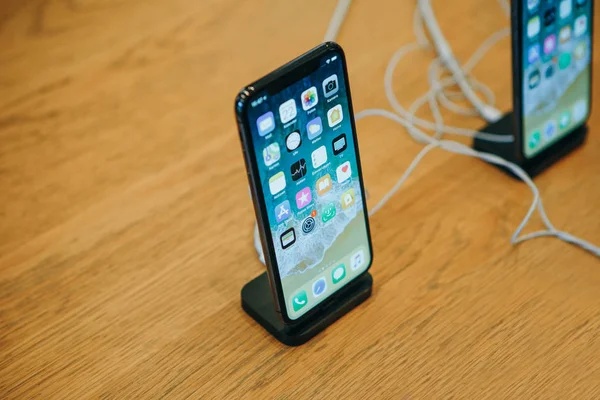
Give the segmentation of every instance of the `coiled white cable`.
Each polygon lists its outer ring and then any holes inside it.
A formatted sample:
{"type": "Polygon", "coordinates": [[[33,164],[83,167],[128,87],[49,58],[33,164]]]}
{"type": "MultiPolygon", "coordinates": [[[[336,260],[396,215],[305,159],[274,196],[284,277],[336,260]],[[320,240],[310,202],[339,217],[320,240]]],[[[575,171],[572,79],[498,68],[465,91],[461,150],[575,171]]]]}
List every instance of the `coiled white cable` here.
{"type": "MultiPolygon", "coordinates": [[[[400,105],[393,91],[393,72],[401,59],[419,44],[415,43],[404,46],[393,55],[386,69],[384,80],[384,87],[387,99],[391,106],[397,114],[385,110],[377,109],[361,111],[354,116],[357,121],[367,116],[381,116],[392,120],[402,125],[416,141],[427,144],[416,157],[391,190],[371,210],[369,214],[372,215],[384,206],[387,201],[393,196],[427,153],[437,147],[455,153],[475,157],[507,168],[528,185],[534,196],[531,206],[511,238],[511,243],[515,244],[538,237],[552,236],[564,241],[579,246],[600,258],[600,248],[591,243],[566,232],[558,230],[553,226],[548,217],[543,206],[538,189],[526,172],[517,165],[492,154],[479,152],[461,143],[447,140],[438,140],[442,133],[450,130],[444,123],[438,108],[435,94],[451,83],[453,79],[449,79],[443,84],[430,78],[430,82],[434,82],[433,87],[423,96],[415,101],[408,111],[400,105]],[[536,207],[546,229],[520,236],[529,221],[536,207]],[[436,120],[435,124],[427,121],[415,119],[414,114],[425,103],[427,99],[436,120]],[[419,122],[424,128],[435,129],[438,137],[430,137],[417,127],[415,122],[419,122]]],[[[505,36],[505,32],[500,31],[490,37],[474,54],[466,65],[471,70],[494,42],[505,36]]],[[[464,129],[459,132],[468,136],[475,136],[479,132],[471,130],[464,129]]],[[[440,65],[440,59],[432,61],[432,66],[440,65]]]]}
{"type": "Polygon", "coordinates": [[[418,8],[427,27],[433,39],[433,43],[435,47],[442,64],[444,64],[451,72],[456,82],[465,96],[477,110],[483,118],[489,122],[494,122],[499,120],[502,116],[502,112],[491,105],[483,103],[474,91],[465,76],[465,73],[458,63],[438,24],[432,9],[430,0],[417,0],[418,8]]]}

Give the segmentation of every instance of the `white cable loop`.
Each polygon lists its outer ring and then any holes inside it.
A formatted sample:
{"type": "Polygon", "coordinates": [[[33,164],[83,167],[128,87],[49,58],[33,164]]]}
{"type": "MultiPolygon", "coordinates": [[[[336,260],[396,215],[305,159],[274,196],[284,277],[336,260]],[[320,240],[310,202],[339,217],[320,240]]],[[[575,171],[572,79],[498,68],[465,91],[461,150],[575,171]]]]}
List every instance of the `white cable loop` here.
{"type": "Polygon", "coordinates": [[[456,82],[463,92],[465,96],[478,111],[483,118],[490,122],[498,121],[502,115],[500,111],[493,107],[483,103],[473,90],[466,80],[465,73],[458,63],[438,24],[432,9],[430,0],[417,0],[417,6],[433,40],[433,44],[441,61],[451,72],[456,82]]]}
{"type": "Polygon", "coordinates": [[[509,1],[507,0],[498,0],[498,1],[504,12],[506,16],[510,16],[511,7],[509,1]]]}

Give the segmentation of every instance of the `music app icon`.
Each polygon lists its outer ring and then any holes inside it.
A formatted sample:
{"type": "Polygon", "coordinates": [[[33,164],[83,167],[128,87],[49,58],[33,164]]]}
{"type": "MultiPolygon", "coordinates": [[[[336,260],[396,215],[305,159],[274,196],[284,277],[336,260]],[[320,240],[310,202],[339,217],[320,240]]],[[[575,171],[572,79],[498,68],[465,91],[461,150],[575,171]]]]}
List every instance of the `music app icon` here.
{"type": "Polygon", "coordinates": [[[352,255],[350,259],[350,265],[352,269],[352,270],[356,270],[363,266],[363,265],[365,261],[364,252],[362,249],[352,254],[352,255]]]}

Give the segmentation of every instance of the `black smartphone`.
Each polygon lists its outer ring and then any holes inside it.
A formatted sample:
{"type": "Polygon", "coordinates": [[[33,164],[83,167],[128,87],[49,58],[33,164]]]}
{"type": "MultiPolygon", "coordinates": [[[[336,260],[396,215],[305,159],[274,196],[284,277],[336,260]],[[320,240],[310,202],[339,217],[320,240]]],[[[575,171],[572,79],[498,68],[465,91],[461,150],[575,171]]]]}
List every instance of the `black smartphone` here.
{"type": "Polygon", "coordinates": [[[340,289],[350,284],[370,268],[373,256],[358,146],[345,57],[342,47],[329,41],[313,49],[243,89],[235,100],[235,109],[250,186],[272,292],[277,310],[286,324],[299,324],[340,295],[340,289]]]}
{"type": "Polygon", "coordinates": [[[593,0],[512,0],[512,13],[513,99],[514,105],[517,159],[523,163],[532,162],[546,157],[569,139],[569,135],[586,123],[589,116],[591,107],[593,15],[593,0]]]}

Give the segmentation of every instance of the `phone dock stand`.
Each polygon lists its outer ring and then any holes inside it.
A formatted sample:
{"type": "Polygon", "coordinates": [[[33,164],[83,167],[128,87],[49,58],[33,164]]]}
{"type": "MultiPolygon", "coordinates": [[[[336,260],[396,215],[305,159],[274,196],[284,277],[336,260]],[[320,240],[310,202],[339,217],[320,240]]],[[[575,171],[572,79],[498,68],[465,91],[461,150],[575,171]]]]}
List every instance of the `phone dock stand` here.
{"type": "MultiPolygon", "coordinates": [[[[515,157],[515,142],[503,143],[489,141],[475,138],[473,142],[473,148],[478,151],[494,154],[509,161],[513,162],[521,166],[528,174],[532,178],[538,175],[562,158],[584,143],[587,136],[588,127],[584,125],[568,135],[560,142],[564,143],[552,153],[541,159],[526,160],[520,163],[515,157]]],[[[492,123],[479,131],[483,132],[502,135],[512,134],[514,127],[512,112],[503,116],[499,121],[492,123]]],[[[511,171],[502,166],[493,165],[502,170],[514,178],[518,178],[511,171]]]]}
{"type": "Polygon", "coordinates": [[[306,321],[299,325],[288,325],[284,324],[274,305],[267,273],[267,271],[246,284],[241,291],[242,309],[272,335],[282,343],[289,346],[298,346],[305,343],[354,308],[369,298],[372,292],[373,281],[371,275],[367,272],[358,277],[334,294],[325,308],[321,308],[306,321]]]}

